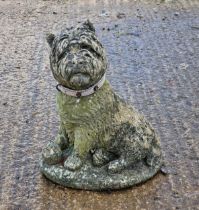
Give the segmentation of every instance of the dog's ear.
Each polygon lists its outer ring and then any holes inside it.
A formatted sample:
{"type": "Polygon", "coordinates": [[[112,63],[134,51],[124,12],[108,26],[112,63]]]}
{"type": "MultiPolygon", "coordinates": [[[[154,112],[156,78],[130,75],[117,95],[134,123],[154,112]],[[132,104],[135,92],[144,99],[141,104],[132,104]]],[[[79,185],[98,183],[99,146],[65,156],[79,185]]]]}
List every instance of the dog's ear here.
{"type": "Polygon", "coordinates": [[[95,32],[95,29],[93,25],[90,21],[91,20],[88,20],[84,22],[83,25],[84,26],[90,30],[94,32],[95,32]]]}
{"type": "Polygon", "coordinates": [[[50,33],[46,35],[46,39],[50,47],[52,47],[53,42],[55,38],[55,35],[51,33],[50,33]]]}

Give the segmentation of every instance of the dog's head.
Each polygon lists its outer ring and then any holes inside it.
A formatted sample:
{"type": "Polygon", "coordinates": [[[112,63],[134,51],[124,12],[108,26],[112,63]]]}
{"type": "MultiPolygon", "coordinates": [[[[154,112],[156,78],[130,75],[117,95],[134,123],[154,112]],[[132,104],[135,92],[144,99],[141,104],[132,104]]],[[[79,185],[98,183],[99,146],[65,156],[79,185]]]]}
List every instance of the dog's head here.
{"type": "Polygon", "coordinates": [[[95,84],[101,79],[105,72],[107,68],[107,62],[105,53],[104,49],[102,45],[98,40],[95,34],[95,29],[90,21],[87,21],[75,28],[66,28],[62,33],[57,36],[50,34],[47,36],[47,40],[51,48],[50,59],[51,69],[56,80],[62,85],[69,88],[76,90],[85,89],[95,84]]]}

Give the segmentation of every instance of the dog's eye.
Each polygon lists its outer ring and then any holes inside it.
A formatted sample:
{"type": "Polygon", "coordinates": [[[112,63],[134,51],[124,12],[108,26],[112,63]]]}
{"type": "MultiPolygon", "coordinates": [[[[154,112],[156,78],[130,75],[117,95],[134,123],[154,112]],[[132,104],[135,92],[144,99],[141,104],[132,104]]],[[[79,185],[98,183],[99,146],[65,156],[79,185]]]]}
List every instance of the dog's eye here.
{"type": "Polygon", "coordinates": [[[90,50],[92,49],[93,50],[90,46],[85,44],[81,44],[81,48],[83,49],[90,50]]]}
{"type": "Polygon", "coordinates": [[[83,54],[87,57],[92,58],[90,54],[88,53],[83,54]]]}
{"type": "Polygon", "coordinates": [[[82,44],[81,45],[81,49],[83,49],[87,50],[98,57],[100,57],[100,55],[97,51],[96,53],[96,50],[93,49],[90,45],[82,44]]]}

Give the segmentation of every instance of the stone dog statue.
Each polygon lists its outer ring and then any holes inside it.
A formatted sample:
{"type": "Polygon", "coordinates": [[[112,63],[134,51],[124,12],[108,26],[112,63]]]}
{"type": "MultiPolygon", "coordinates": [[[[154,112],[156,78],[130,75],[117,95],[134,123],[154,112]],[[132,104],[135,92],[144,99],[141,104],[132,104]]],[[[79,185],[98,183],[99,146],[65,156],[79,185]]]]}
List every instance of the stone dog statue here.
{"type": "Polygon", "coordinates": [[[160,144],[159,140],[150,124],[132,106],[128,104],[115,94],[105,76],[107,68],[107,61],[104,49],[102,45],[98,40],[95,34],[95,29],[93,25],[89,20],[75,28],[71,27],[66,29],[57,36],[51,34],[46,37],[51,49],[50,58],[51,69],[54,77],[58,81],[57,90],[57,105],[60,118],[60,125],[59,132],[54,141],[50,142],[42,151],[41,170],[48,178],[55,182],[65,186],[83,189],[96,190],[116,189],[128,187],[151,178],[160,169],[162,162],[160,144]]]}

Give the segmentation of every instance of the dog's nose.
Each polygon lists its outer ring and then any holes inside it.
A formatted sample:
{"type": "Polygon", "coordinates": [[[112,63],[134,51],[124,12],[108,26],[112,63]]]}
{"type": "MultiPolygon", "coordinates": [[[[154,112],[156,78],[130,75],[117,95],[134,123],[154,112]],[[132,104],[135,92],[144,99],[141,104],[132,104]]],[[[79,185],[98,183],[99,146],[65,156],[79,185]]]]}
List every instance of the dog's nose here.
{"type": "Polygon", "coordinates": [[[74,60],[73,59],[72,64],[76,65],[74,64],[83,65],[84,63],[84,61],[78,61],[74,60]]]}
{"type": "Polygon", "coordinates": [[[75,65],[77,65],[79,62],[77,57],[75,56],[72,60],[72,64],[75,65]]]}
{"type": "Polygon", "coordinates": [[[80,66],[84,65],[86,62],[86,61],[82,59],[78,59],[77,65],[78,64],[80,66]]]}

